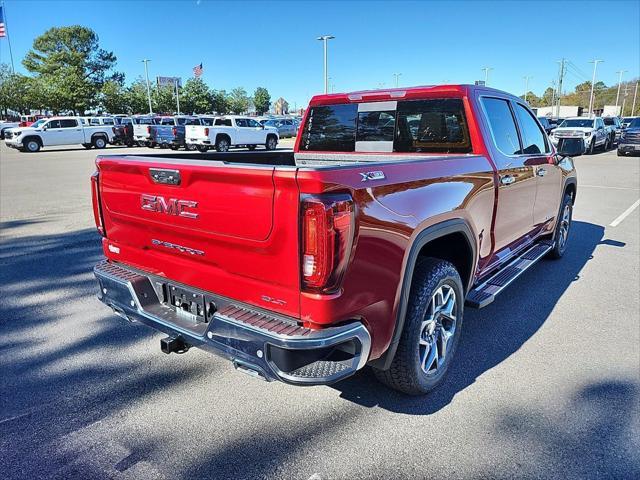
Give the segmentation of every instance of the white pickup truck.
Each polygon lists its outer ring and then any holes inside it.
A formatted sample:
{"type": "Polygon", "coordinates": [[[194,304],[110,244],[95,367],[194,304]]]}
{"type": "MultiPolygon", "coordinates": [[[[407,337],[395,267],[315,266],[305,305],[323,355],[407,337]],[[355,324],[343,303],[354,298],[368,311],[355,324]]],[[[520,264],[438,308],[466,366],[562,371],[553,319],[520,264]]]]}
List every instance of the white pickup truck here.
{"type": "Polygon", "coordinates": [[[258,145],[263,145],[268,150],[274,150],[277,146],[279,139],[277,128],[265,126],[251,118],[236,115],[232,116],[217,117],[212,126],[200,125],[186,125],[185,136],[187,146],[194,145],[199,151],[204,152],[214,147],[218,152],[227,152],[231,146],[237,147],[245,146],[251,150],[255,149],[258,145]]]}
{"type": "Polygon", "coordinates": [[[37,152],[43,147],[81,144],[88,149],[94,147],[100,149],[105,148],[112,139],[114,134],[112,126],[105,125],[95,126],[84,126],[77,117],[55,117],[39,120],[30,126],[14,128],[5,132],[5,142],[7,146],[29,152],[37,152]]]}
{"type": "Polygon", "coordinates": [[[132,116],[133,126],[133,141],[139,146],[152,146],[151,141],[151,125],[157,125],[160,121],[159,117],[143,116],[132,116]]]}

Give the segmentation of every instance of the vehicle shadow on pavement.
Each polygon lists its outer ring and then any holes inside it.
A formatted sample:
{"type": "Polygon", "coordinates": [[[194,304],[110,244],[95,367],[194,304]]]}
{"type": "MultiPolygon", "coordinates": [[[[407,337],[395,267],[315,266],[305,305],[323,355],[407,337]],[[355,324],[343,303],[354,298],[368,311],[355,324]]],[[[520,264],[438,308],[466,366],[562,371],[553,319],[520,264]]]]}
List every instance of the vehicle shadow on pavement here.
{"type": "MultiPolygon", "coordinates": [[[[115,416],[153,395],[179,388],[198,373],[193,365],[176,362],[169,368],[161,362],[145,361],[144,353],[129,347],[130,355],[126,355],[127,347],[150,342],[153,332],[143,327],[133,327],[115,317],[98,302],[92,268],[102,257],[100,238],[93,228],[58,234],[27,235],[4,237],[0,243],[0,377],[0,456],[3,460],[3,478],[103,478],[84,474],[89,466],[75,463],[80,451],[65,453],[64,446],[90,425],[115,416]]],[[[85,449],[94,448],[85,444],[79,447],[85,449]]]]}
{"type": "MultiPolygon", "coordinates": [[[[552,412],[526,409],[515,409],[502,414],[496,425],[497,432],[506,441],[518,445],[527,445],[527,449],[532,455],[532,460],[518,466],[518,478],[548,478],[551,471],[556,478],[640,478],[640,440],[637,436],[638,408],[639,401],[638,384],[627,380],[610,379],[585,385],[577,391],[561,410],[552,412]]],[[[486,473],[488,478],[513,478],[513,473],[502,475],[494,470],[486,473]]]]}
{"type": "Polygon", "coordinates": [[[595,249],[600,243],[623,247],[624,243],[603,239],[604,227],[586,222],[573,221],[568,249],[563,258],[556,261],[542,260],[513,284],[506,293],[500,296],[490,305],[480,310],[466,308],[463,331],[453,363],[443,383],[435,390],[426,396],[418,397],[407,396],[387,388],[378,383],[370,369],[365,369],[354,376],[332,387],[341,392],[341,397],[361,405],[370,407],[377,406],[394,412],[418,415],[425,415],[435,413],[450,403],[457,393],[472,385],[479,376],[498,365],[523,346],[542,326],[558,301],[569,286],[580,278],[580,272],[593,255],[595,249]]]}

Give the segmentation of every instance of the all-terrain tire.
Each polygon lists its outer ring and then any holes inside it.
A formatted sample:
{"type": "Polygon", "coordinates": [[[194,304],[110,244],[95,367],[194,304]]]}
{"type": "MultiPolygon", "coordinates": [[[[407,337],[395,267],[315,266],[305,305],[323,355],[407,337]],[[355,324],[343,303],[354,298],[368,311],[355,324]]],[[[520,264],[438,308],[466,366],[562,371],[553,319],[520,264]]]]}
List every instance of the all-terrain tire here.
{"type": "Polygon", "coordinates": [[[437,387],[442,381],[451,364],[459,341],[462,328],[464,301],[464,291],[459,273],[452,264],[446,261],[434,258],[425,258],[416,266],[412,282],[403,329],[396,353],[388,370],[373,369],[378,380],[391,388],[410,395],[420,395],[425,394],[437,387]],[[423,322],[428,313],[432,298],[442,286],[446,286],[455,292],[455,330],[447,345],[447,352],[443,365],[437,369],[435,373],[428,375],[421,369],[420,348],[420,339],[423,332],[423,322]]]}

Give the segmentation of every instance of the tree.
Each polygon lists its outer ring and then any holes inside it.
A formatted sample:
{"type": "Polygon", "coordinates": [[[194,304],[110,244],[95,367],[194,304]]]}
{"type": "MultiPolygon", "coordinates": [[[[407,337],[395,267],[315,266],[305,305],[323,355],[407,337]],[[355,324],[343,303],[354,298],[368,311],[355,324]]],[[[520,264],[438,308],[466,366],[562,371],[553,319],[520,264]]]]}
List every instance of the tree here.
{"type": "Polygon", "coordinates": [[[206,113],[212,111],[213,102],[212,93],[208,86],[199,78],[190,78],[185,84],[180,96],[181,109],[185,112],[192,114],[197,114],[206,113]]]}
{"type": "Polygon", "coordinates": [[[29,109],[29,99],[31,91],[30,79],[23,75],[13,73],[7,64],[0,64],[0,109],[6,114],[8,109],[22,113],[27,113],[29,109]]]}
{"type": "Polygon", "coordinates": [[[126,90],[120,82],[112,80],[108,80],[103,84],[100,95],[100,103],[105,111],[113,114],[120,113],[132,113],[129,108],[127,94],[126,90]]]}
{"type": "Polygon", "coordinates": [[[253,102],[257,113],[261,115],[269,111],[270,108],[271,98],[266,88],[259,87],[254,91],[253,102]]]}
{"type": "Polygon", "coordinates": [[[156,86],[152,91],[152,99],[154,111],[158,113],[171,113],[176,111],[176,104],[174,87],[170,85],[166,85],[164,86],[156,86]]]}
{"type": "Polygon", "coordinates": [[[541,100],[541,106],[551,106],[555,98],[555,91],[552,87],[548,87],[544,92],[542,97],[541,100]]]}
{"type": "Polygon", "coordinates": [[[522,94],[520,98],[525,99],[525,95],[528,104],[533,107],[537,107],[542,106],[541,103],[541,99],[534,94],[533,92],[529,91],[526,95],[522,94]]]}
{"type": "Polygon", "coordinates": [[[116,63],[116,58],[114,54],[100,48],[97,34],[89,28],[77,25],[66,27],[53,27],[34,40],[32,49],[25,56],[23,64],[27,70],[47,83],[51,93],[49,100],[54,111],[69,110],[81,112],[95,104],[99,93],[106,80],[123,80],[123,75],[119,73],[109,73],[116,63]]]}
{"type": "Polygon", "coordinates": [[[225,90],[212,90],[212,107],[213,111],[220,114],[224,114],[228,113],[230,109],[229,102],[229,97],[225,90]]]}
{"type": "Polygon", "coordinates": [[[126,89],[125,94],[127,110],[134,114],[141,113],[148,113],[149,111],[148,99],[146,81],[139,77],[136,81],[135,81],[126,89]]]}
{"type": "Polygon", "coordinates": [[[233,113],[240,114],[244,113],[248,109],[249,103],[249,99],[247,93],[245,89],[241,87],[237,87],[231,91],[228,100],[229,104],[229,108],[233,113]]]}

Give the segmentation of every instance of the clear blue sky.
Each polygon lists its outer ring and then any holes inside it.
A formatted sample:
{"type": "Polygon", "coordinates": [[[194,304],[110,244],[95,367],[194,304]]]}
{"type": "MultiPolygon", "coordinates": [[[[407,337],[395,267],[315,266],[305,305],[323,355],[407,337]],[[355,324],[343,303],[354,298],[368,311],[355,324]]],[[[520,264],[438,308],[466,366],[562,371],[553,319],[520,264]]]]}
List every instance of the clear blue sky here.
{"type": "MultiPolygon", "coordinates": [[[[639,0],[624,2],[427,2],[216,2],[204,0],[128,1],[53,1],[5,0],[7,21],[17,70],[24,71],[20,62],[36,37],[52,26],[79,24],[96,30],[103,48],[113,51],[118,57],[117,69],[124,72],[128,83],[143,74],[142,58],[151,58],[150,75],[191,77],[193,66],[202,62],[204,67],[203,79],[213,88],[229,90],[241,85],[251,94],[257,85],[267,87],[273,99],[282,96],[299,107],[323,89],[322,44],[315,38],[322,34],[333,34],[337,39],[330,41],[329,69],[336,92],[392,86],[394,72],[401,72],[400,85],[419,85],[443,83],[470,83],[483,77],[482,67],[491,66],[490,85],[517,94],[524,93],[524,75],[532,76],[529,89],[540,95],[557,75],[559,58],[566,57],[578,68],[570,70],[566,78],[568,89],[591,77],[592,67],[588,62],[594,58],[606,60],[598,68],[598,79],[609,85],[617,83],[617,70],[627,70],[624,79],[640,76],[640,4],[639,0]]],[[[0,39],[1,62],[9,62],[6,39],[0,39]]]]}

